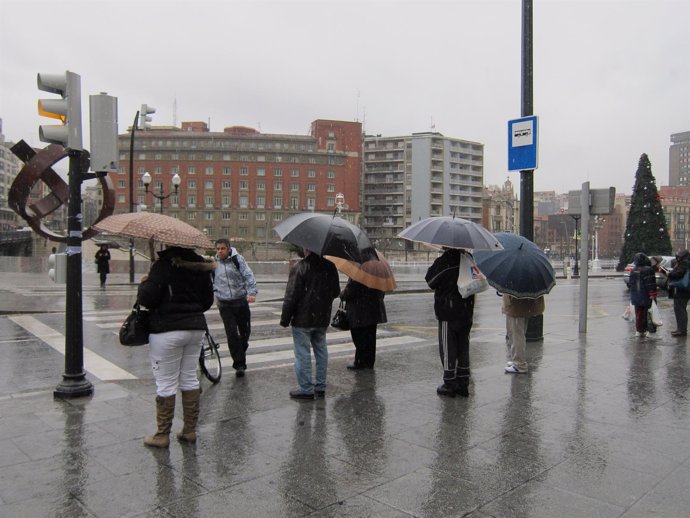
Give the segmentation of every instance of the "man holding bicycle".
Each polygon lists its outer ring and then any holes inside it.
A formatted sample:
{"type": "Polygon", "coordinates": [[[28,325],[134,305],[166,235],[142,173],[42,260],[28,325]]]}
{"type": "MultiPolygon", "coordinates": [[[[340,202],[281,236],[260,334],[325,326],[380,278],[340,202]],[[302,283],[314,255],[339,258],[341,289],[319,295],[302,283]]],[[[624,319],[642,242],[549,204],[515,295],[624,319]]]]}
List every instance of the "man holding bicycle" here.
{"type": "Polygon", "coordinates": [[[237,377],[243,377],[246,369],[246,352],[251,331],[251,315],[249,304],[255,302],[258,291],[254,275],[244,259],[230,243],[228,239],[217,239],[216,244],[216,267],[214,277],[214,289],[220,314],[223,321],[229,347],[237,377]]]}

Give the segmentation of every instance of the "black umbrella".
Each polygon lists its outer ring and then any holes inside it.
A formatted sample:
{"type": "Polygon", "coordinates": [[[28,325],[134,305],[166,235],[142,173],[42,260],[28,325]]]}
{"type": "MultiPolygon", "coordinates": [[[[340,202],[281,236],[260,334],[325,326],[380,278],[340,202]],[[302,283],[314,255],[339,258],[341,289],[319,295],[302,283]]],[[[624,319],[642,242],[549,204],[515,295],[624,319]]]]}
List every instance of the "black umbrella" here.
{"type": "Polygon", "coordinates": [[[280,236],[282,240],[307,249],[319,255],[331,255],[360,263],[377,257],[373,246],[366,234],[358,227],[339,217],[318,213],[302,213],[291,216],[274,227],[275,232],[280,236]]]}
{"type": "Polygon", "coordinates": [[[500,244],[490,232],[480,225],[469,220],[453,216],[445,216],[441,217],[432,217],[416,222],[398,234],[401,238],[430,245],[458,248],[476,251],[481,250],[493,251],[502,249],[500,244]]]}
{"type": "Polygon", "coordinates": [[[537,298],[550,292],[555,284],[555,273],[549,260],[542,250],[529,240],[524,237],[509,233],[495,233],[495,238],[503,245],[503,250],[496,252],[478,252],[474,254],[475,260],[480,270],[487,278],[489,284],[497,290],[517,298],[537,298]]]}

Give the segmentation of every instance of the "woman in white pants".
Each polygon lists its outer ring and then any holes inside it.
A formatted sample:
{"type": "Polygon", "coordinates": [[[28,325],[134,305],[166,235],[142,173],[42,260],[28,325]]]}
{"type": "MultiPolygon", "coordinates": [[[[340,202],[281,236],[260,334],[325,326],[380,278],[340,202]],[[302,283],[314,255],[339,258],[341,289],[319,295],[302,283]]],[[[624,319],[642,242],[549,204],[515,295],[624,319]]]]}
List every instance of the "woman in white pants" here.
{"type": "Polygon", "coordinates": [[[200,392],[196,369],[200,345],[206,326],[204,312],[210,308],[213,302],[213,287],[211,273],[215,268],[215,263],[205,259],[190,249],[174,246],[159,253],[159,258],[152,266],[148,276],[143,279],[138,290],[138,303],[150,311],[150,331],[149,340],[151,365],[156,382],[156,402],[157,430],[155,434],[144,438],[144,445],[162,448],[169,447],[169,436],[174,416],[177,389],[181,389],[184,425],[181,432],[176,435],[179,440],[192,443],[196,442],[196,426],[198,421],[200,392]]]}

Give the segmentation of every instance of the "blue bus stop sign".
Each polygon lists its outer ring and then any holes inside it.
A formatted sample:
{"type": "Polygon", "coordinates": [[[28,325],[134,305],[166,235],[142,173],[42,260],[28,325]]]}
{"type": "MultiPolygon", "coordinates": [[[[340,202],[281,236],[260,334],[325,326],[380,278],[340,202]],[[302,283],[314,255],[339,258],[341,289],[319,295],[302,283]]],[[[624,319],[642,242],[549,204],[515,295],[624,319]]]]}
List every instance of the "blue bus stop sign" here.
{"type": "Polygon", "coordinates": [[[532,116],[508,121],[508,171],[532,170],[537,168],[538,144],[538,120],[537,116],[532,116]]]}

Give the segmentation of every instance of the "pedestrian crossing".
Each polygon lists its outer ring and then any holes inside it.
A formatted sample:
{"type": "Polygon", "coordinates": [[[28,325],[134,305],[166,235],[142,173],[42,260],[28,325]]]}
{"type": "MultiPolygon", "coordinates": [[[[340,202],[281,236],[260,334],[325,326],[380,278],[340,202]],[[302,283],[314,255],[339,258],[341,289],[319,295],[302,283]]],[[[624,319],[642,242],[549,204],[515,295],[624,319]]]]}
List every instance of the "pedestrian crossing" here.
{"type": "MultiPolygon", "coordinates": [[[[255,370],[290,365],[294,363],[293,343],[291,329],[279,326],[281,308],[280,304],[267,302],[251,304],[252,318],[251,324],[252,332],[249,348],[247,352],[247,361],[250,369],[255,370]]],[[[106,340],[116,342],[120,326],[129,313],[129,310],[99,310],[83,312],[84,326],[93,326],[112,338],[106,340]]],[[[377,332],[377,350],[381,350],[423,343],[429,341],[417,335],[405,334],[399,330],[380,327],[377,332]]],[[[224,328],[218,310],[215,306],[205,313],[210,332],[220,345],[221,363],[224,369],[228,371],[232,370],[232,359],[229,354],[224,328]]],[[[331,358],[353,356],[354,348],[349,331],[341,331],[329,328],[327,335],[328,351],[331,358]]],[[[132,379],[126,377],[110,379],[132,379]]],[[[89,365],[84,366],[89,371],[89,365]]]]}

